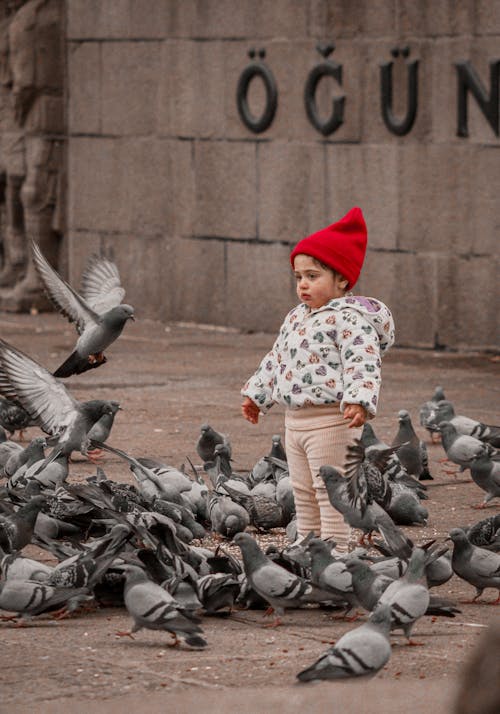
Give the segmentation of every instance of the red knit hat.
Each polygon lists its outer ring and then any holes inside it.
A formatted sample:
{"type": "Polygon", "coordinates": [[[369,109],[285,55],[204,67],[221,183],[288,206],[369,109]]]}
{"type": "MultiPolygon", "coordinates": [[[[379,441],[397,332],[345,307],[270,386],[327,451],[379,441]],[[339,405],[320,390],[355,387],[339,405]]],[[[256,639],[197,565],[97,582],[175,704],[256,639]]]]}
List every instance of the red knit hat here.
{"type": "Polygon", "coordinates": [[[349,281],[348,288],[352,288],[358,280],[365,256],[367,243],[367,230],[361,209],[354,206],[343,218],[329,226],[304,238],[297,243],[290,256],[292,268],[294,264],[294,259],[297,254],[305,254],[315,258],[339,273],[349,281]]]}

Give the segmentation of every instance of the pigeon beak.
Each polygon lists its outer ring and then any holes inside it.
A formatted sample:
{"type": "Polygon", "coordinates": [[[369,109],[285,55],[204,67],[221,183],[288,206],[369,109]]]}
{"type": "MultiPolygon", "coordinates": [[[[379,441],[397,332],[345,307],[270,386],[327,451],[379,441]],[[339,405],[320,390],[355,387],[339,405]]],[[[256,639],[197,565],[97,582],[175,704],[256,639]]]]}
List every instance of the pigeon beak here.
{"type": "Polygon", "coordinates": [[[134,315],[133,314],[129,316],[129,319],[133,320],[131,321],[136,321],[136,319],[134,315]]]}

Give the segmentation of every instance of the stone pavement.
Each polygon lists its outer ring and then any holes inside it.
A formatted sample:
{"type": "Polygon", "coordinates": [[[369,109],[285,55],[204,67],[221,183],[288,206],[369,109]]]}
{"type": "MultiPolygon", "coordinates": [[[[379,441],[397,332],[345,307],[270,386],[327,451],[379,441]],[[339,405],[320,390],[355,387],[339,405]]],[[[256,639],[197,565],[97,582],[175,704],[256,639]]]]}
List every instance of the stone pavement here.
{"type": "MultiPolygon", "coordinates": [[[[140,633],[134,642],[115,641],[113,632],[128,626],[128,616],[122,611],[103,611],[52,627],[41,623],[17,630],[2,625],[1,711],[80,712],[119,712],[126,706],[132,710],[190,712],[202,703],[203,711],[284,712],[341,710],[360,714],[431,711],[435,714],[449,713],[463,665],[485,625],[494,619],[498,609],[482,605],[464,606],[463,615],[455,620],[433,624],[428,620],[416,628],[426,647],[407,648],[398,636],[389,665],[370,683],[323,684],[304,687],[295,686],[293,676],[352,625],[334,623],[318,610],[302,610],[287,614],[286,626],[270,633],[261,627],[260,613],[239,613],[239,620],[202,620],[210,647],[202,653],[168,649],[160,633],[140,633]]],[[[269,450],[271,434],[283,432],[283,413],[276,407],[255,427],[241,419],[239,388],[273,342],[273,335],[178,324],[165,325],[141,319],[127,326],[124,334],[108,353],[108,365],[66,381],[70,392],[78,399],[102,397],[118,399],[124,408],[117,418],[109,442],[138,456],[147,454],[178,466],[188,457],[197,460],[194,445],[203,421],[231,435],[235,469],[244,471],[269,450]]],[[[462,354],[393,349],[385,359],[380,410],[373,427],[386,442],[395,434],[397,409],[408,408],[418,431],[418,407],[440,383],[459,412],[492,423],[500,423],[500,366],[493,354],[462,354]]],[[[468,478],[445,475],[441,464],[442,446],[429,446],[434,481],[429,488],[429,524],[423,529],[407,529],[413,540],[445,536],[451,526],[473,523],[483,515],[469,508],[483,496],[468,478]]],[[[52,314],[30,315],[0,314],[0,336],[52,370],[64,360],[75,341],[75,331],[60,316],[52,314]]],[[[111,478],[130,480],[129,473],[118,460],[106,457],[104,468],[111,478]]],[[[453,578],[443,595],[457,599],[474,594],[471,587],[453,578]]],[[[94,466],[77,459],[69,477],[79,479],[93,472],[94,466]]],[[[484,516],[498,511],[498,505],[490,507],[484,516]]],[[[492,599],[493,591],[486,591],[485,600],[492,599]]]]}

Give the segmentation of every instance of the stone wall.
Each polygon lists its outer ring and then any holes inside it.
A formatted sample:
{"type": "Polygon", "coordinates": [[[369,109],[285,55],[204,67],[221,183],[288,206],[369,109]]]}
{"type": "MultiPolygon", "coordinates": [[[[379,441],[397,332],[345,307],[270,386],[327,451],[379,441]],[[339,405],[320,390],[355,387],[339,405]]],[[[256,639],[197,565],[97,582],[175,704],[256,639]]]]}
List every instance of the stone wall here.
{"type": "MultiPolygon", "coordinates": [[[[399,345],[472,349],[498,347],[498,249],[500,230],[500,140],[469,91],[467,98],[469,137],[457,137],[457,61],[470,60],[486,91],[490,93],[490,63],[500,58],[500,2],[496,0],[90,0],[67,0],[68,114],[68,247],[70,281],[77,283],[87,254],[100,247],[115,256],[130,300],[141,316],[236,326],[249,330],[275,330],[295,299],[288,259],[290,248],[299,238],[341,217],[354,204],[363,208],[369,231],[369,249],[358,291],[386,300],[395,315],[399,345]],[[271,126],[257,135],[243,124],[236,106],[236,88],[251,49],[265,50],[265,62],[276,80],[279,104],[271,126]],[[328,59],[343,66],[342,83],[322,79],[317,96],[320,115],[327,118],[333,98],[345,95],[344,124],[326,138],[310,124],[304,106],[304,85],[312,68],[325,60],[316,49],[319,43],[336,45],[328,59]],[[407,106],[406,80],[408,62],[418,60],[418,110],[412,130],[402,137],[390,132],[381,117],[380,64],[394,60],[394,114],[403,117],[407,106]],[[391,49],[408,47],[409,55],[392,58],[391,49]]],[[[256,117],[264,106],[264,93],[259,78],[250,84],[249,103],[256,117]]]]}

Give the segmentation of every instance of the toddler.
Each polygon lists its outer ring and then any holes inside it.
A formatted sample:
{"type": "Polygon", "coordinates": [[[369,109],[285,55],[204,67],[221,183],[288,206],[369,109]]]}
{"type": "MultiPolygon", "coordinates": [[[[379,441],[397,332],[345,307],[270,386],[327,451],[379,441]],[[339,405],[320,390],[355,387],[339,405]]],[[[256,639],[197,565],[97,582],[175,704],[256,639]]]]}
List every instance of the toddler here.
{"type": "Polygon", "coordinates": [[[312,531],[324,539],[333,537],[340,551],[347,551],[351,532],[340,513],[330,504],[324,483],[318,475],[320,466],[327,464],[342,470],[348,446],[367,419],[375,416],[381,379],[381,356],[394,343],[394,323],[389,309],[377,299],[351,295],[351,291],[358,279],[366,253],[367,231],[361,209],[355,206],[339,221],[299,241],[290,256],[300,302],[285,318],[274,345],[243,389],[242,413],[250,423],[257,423],[260,413],[266,413],[275,402],[285,406],[285,446],[296,505],[298,537],[303,537],[312,531]]]}

